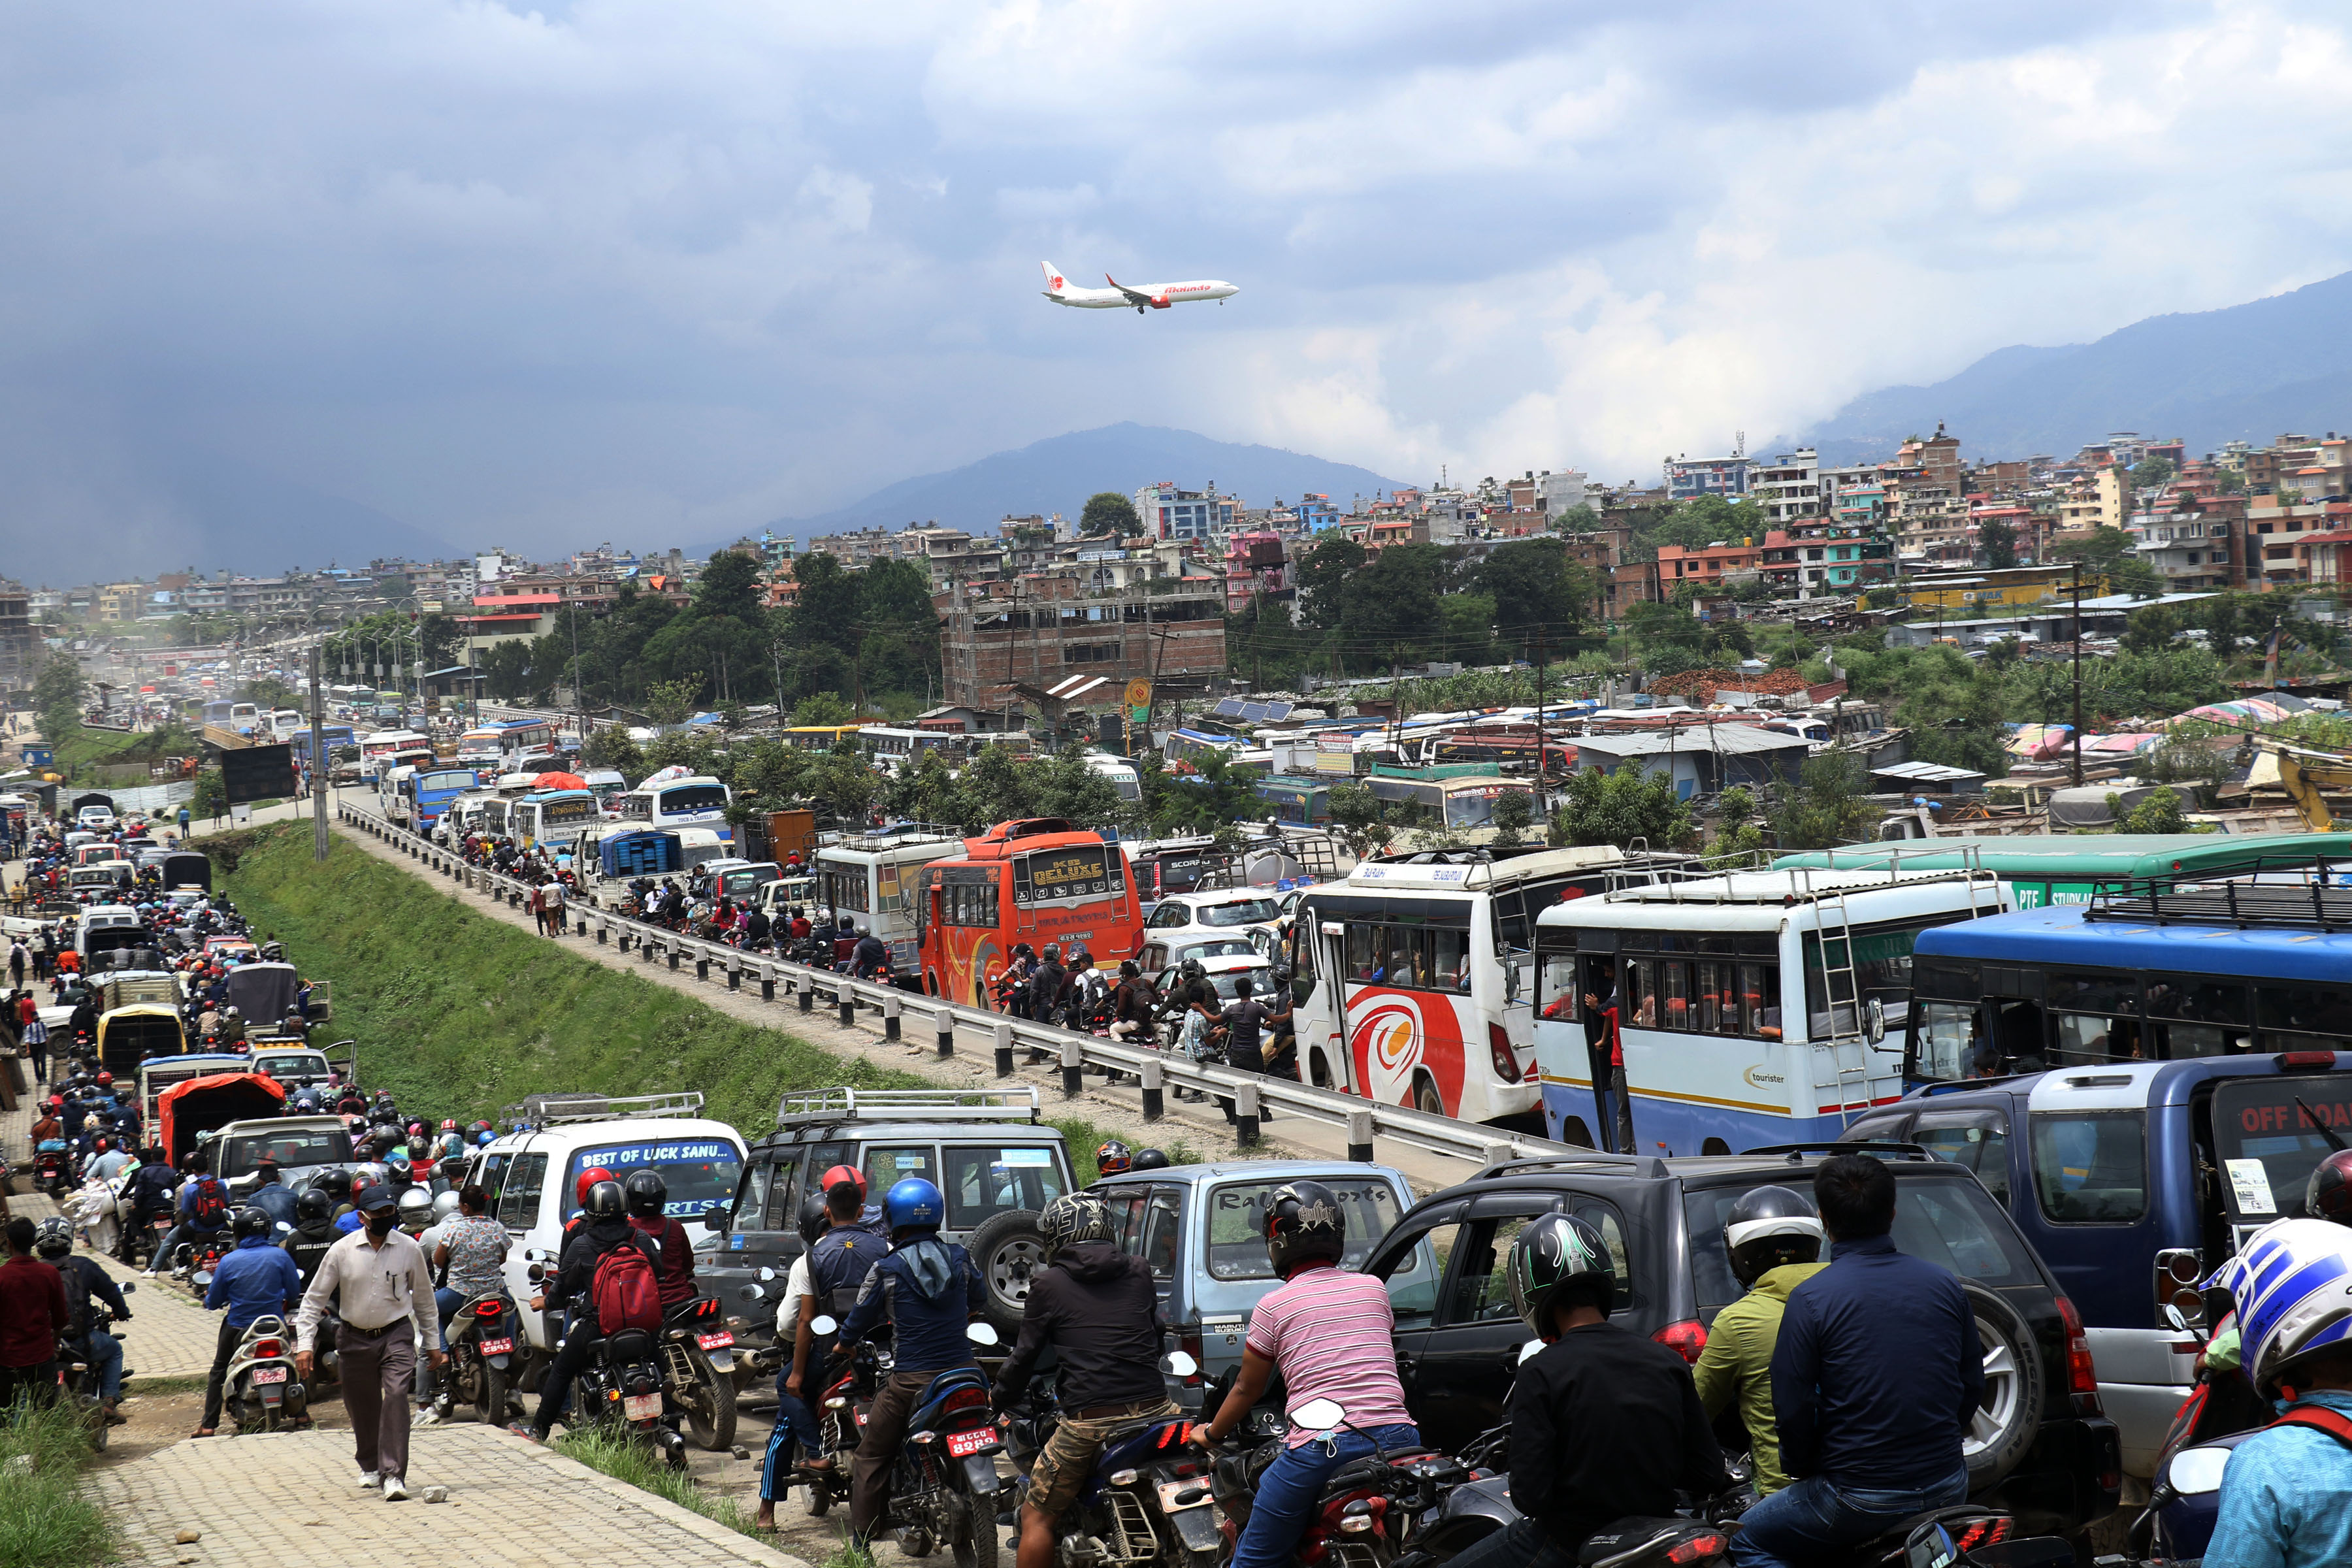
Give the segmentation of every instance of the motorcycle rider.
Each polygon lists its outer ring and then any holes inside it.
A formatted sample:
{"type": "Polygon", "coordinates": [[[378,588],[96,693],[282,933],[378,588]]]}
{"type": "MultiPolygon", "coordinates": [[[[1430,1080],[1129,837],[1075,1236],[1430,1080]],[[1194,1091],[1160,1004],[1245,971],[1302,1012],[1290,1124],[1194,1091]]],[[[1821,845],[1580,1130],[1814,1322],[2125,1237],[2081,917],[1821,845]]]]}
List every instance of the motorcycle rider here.
{"type": "Polygon", "coordinates": [[[1149,1041],[1152,1021],[1160,1001],[1156,991],[1143,976],[1134,960],[1122,960],[1119,965],[1119,981],[1112,994],[1112,1021],[1108,1029],[1112,1038],[1128,1041],[1140,1036],[1149,1041]]]}
{"type": "Polygon", "coordinates": [[[342,1234],[335,1227],[336,1206],[332,1196],[321,1186],[312,1185],[298,1196],[293,1232],[278,1243],[294,1261],[303,1288],[307,1288],[326,1252],[342,1234]]]}
{"type": "MultiPolygon", "coordinates": [[[[815,1300],[811,1264],[813,1250],[832,1224],[826,1199],[814,1196],[803,1205],[797,1226],[805,1246],[788,1271],[786,1287],[776,1310],[776,1332],[781,1337],[791,1324],[795,1339],[795,1351],[777,1374],[778,1412],[762,1457],[759,1505],[754,1528],[763,1531],[774,1529],[774,1507],[789,1481],[782,1461],[792,1443],[797,1442],[804,1468],[830,1470],[834,1463],[829,1455],[822,1455],[823,1430],[802,1394],[801,1358],[811,1335],[806,1321],[813,1314],[803,1308],[815,1300]]],[[[853,1187],[845,1208],[854,1219],[857,1205],[853,1187]]]]}
{"type": "Polygon", "coordinates": [[[1101,1176],[1126,1173],[1133,1167],[1133,1158],[1127,1145],[1116,1139],[1105,1141],[1095,1152],[1097,1173],[1101,1176]]]}
{"type": "Polygon", "coordinates": [[[682,1223],[667,1214],[666,1183],[659,1172],[647,1167],[633,1172],[623,1184],[625,1207],[631,1226],[650,1237],[660,1249],[656,1268],[658,1294],[665,1313],[697,1296],[692,1243],[682,1223]]]}
{"type": "MultiPolygon", "coordinates": [[[[2331,1152],[2315,1166],[2307,1183],[2305,1209],[2306,1216],[2352,1227],[2352,1149],[2331,1152]]],[[[2225,1373],[2241,1368],[2241,1333],[2234,1311],[2216,1331],[2200,1355],[2199,1368],[2225,1373]]]]}
{"type": "Polygon", "coordinates": [[[1055,1021],[1068,975],[1062,964],[1059,943],[1047,942],[1043,949],[1041,958],[1028,982],[1028,1016],[1034,1021],[1050,1024],[1055,1021]]]}
{"type": "Polygon", "coordinates": [[[244,1200],[247,1204],[268,1214],[273,1224],[292,1224],[298,1208],[298,1196],[279,1180],[279,1167],[274,1158],[264,1156],[256,1165],[256,1185],[244,1200]]]}
{"type": "Polygon", "coordinates": [[[121,1426],[129,1420],[118,1412],[123,1361],[122,1344],[100,1324],[92,1300],[107,1308],[118,1322],[130,1321],[131,1314],[115,1281],[90,1258],[74,1255],[72,1227],[63,1217],[51,1216],[37,1226],[35,1255],[57,1268],[63,1281],[71,1327],[68,1331],[80,1341],[87,1362],[97,1377],[105,1422],[121,1426]]]}
{"type": "Polygon", "coordinates": [[[2205,1282],[2208,1290],[2226,1290],[2236,1303],[2247,1373],[2263,1397],[2277,1401],[2281,1418],[2236,1445],[2222,1474],[2216,1526],[2202,1560],[2212,1568],[2314,1568],[2352,1561],[2352,1321],[2342,1310],[2347,1276],[2352,1276],[2352,1237],[2342,1227],[2311,1217],[2274,1221],[2252,1236],[2242,1251],[2205,1282]]]}
{"type": "Polygon", "coordinates": [[[894,1332],[894,1369],[871,1407],[852,1472],[852,1544],[866,1550],[887,1508],[892,1472],[915,1402],[934,1377],[948,1370],[974,1364],[965,1329],[984,1299],[985,1287],[964,1247],[940,1238],[945,1202],[936,1184],[915,1176],[894,1184],[884,1199],[892,1247],[867,1273],[848,1318],[840,1328],[835,1348],[844,1354],[887,1320],[894,1332]]]}
{"type": "MultiPolygon", "coordinates": [[[[120,1234],[120,1256],[125,1263],[134,1260],[133,1237],[144,1236],[153,1216],[169,1212],[176,1179],[162,1148],[151,1147],[143,1151],[143,1163],[131,1177],[129,1187],[130,1215],[120,1234]]],[[[152,1278],[153,1271],[152,1266],[145,1273],[152,1278]]]]}
{"type": "Polygon", "coordinates": [[[537,1410],[530,1426],[518,1422],[510,1429],[542,1443],[549,1439],[554,1421],[562,1414],[572,1384],[604,1337],[605,1328],[596,1321],[594,1301],[589,1291],[599,1261],[609,1252],[624,1246],[637,1248],[659,1275],[659,1246],[628,1223],[625,1196],[620,1184],[608,1179],[596,1182],[586,1192],[583,1224],[564,1246],[554,1281],[530,1303],[533,1310],[578,1301],[564,1338],[542,1381],[537,1410]]]}
{"type": "Polygon", "coordinates": [[[268,1242],[273,1222],[263,1209],[242,1206],[236,1211],[232,1227],[237,1238],[235,1247],[219,1259],[205,1295],[206,1310],[226,1308],[207,1382],[203,1416],[192,1438],[214,1436],[222,1412],[226,1370],[247,1329],[260,1317],[273,1315],[289,1319],[305,1289],[291,1256],[268,1242]]]}
{"type": "Polygon", "coordinates": [[[1788,1293],[1828,1265],[1818,1259],[1825,1236],[1811,1200],[1788,1188],[1769,1185],[1749,1190],[1731,1206],[1724,1229],[1725,1249],[1734,1273],[1748,1292],[1718,1312],[1692,1375],[1711,1420],[1737,1403],[1750,1441],[1755,1485],[1759,1498],[1784,1489],[1790,1481],[1780,1465],[1778,1428],[1771,1401],[1770,1366],[1788,1293]]]}
{"type": "Polygon", "coordinates": [[[1029,1018],[1029,984],[1035,969],[1035,951],[1027,942],[1013,944],[1003,970],[996,976],[994,987],[999,1006],[1014,1016],[1029,1018]]]}
{"type": "Polygon", "coordinates": [[[1286,1568],[1317,1505],[1324,1480],[1344,1462],[1386,1448],[1418,1446],[1418,1433],[1405,1406],[1393,1353],[1393,1315],[1384,1282],[1339,1267],[1346,1247],[1345,1216],[1337,1195],[1321,1183],[1303,1179],[1280,1184],[1267,1196],[1261,1231],[1279,1285],[1260,1300],[1250,1320],[1241,1370],[1223,1406],[1210,1422],[1192,1430],[1191,1442],[1212,1451],[1249,1412],[1278,1372],[1291,1407],[1319,1398],[1332,1398],[1345,1410],[1346,1429],[1325,1433],[1294,1430],[1263,1479],[1227,1568],[1286,1568]]]}
{"type": "Polygon", "coordinates": [[[116,1146],[112,1140],[102,1138],[96,1142],[93,1157],[86,1173],[86,1179],[110,1183],[132,1163],[132,1157],[125,1148],[116,1146]]]}
{"type": "Polygon", "coordinates": [[[887,978],[891,966],[889,948],[863,925],[856,928],[856,938],[850,956],[851,971],[856,979],[870,981],[879,976],[887,978]]]}
{"type": "Polygon", "coordinates": [[[159,1267],[174,1268],[178,1247],[224,1238],[230,1226],[226,1186],[211,1174],[209,1156],[201,1149],[186,1156],[187,1180],[181,1185],[176,1202],[177,1223],[158,1246],[144,1276],[152,1278],[159,1267]]]}
{"type": "Polygon", "coordinates": [[[1045,1266],[1032,1276],[1018,1341],[1001,1370],[992,1402],[1000,1414],[1022,1397],[1037,1357],[1050,1344],[1057,1357],[1058,1422],[1030,1471],[1030,1486],[1021,1513],[1017,1568],[1053,1568],[1055,1522],[1087,1488],[1106,1440],[1113,1431],[1144,1422],[1179,1419],[1182,1410],[1168,1397],[1157,1363],[1160,1341],[1154,1280],[1148,1264],[1118,1248],[1109,1215],[1098,1201],[1066,1194],[1049,1201],[1038,1216],[1045,1266]]]}
{"type": "Polygon", "coordinates": [[[1701,1497],[1715,1496],[1731,1484],[1689,1370],[1676,1352],[1608,1320],[1615,1300],[1615,1269],[1600,1232],[1581,1218],[1555,1212],[1526,1225],[1513,1244],[1505,1268],[1513,1309],[1546,1348],[1517,1366],[1510,1404],[1510,1497],[1523,1519],[1466,1549],[1452,1561],[1456,1568],[1573,1568],[1591,1535],[1625,1515],[1673,1515],[1677,1487],[1701,1497]]]}

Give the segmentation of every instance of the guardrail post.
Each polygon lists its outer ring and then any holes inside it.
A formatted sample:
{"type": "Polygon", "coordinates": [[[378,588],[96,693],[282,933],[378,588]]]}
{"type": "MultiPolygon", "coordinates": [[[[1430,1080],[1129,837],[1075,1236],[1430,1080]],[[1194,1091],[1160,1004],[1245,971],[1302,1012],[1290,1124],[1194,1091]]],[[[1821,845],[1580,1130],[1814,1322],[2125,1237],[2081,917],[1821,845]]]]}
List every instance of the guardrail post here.
{"type": "Polygon", "coordinates": [[[1082,1092],[1083,1046],[1074,1040],[1061,1047],[1060,1058],[1063,1092],[1066,1098],[1075,1098],[1082,1092]]]}
{"type": "Polygon", "coordinates": [[[763,1002],[772,1003],[775,998],[775,987],[776,982],[773,965],[762,965],[761,973],[761,995],[763,1002]]]}
{"type": "Polygon", "coordinates": [[[935,1014],[936,1047],[938,1058],[950,1058],[954,1055],[953,1014],[950,1007],[940,1006],[935,1014]]]}
{"type": "Polygon", "coordinates": [[[1373,1163],[1373,1115],[1369,1111],[1351,1111],[1348,1117],[1348,1145],[1347,1157],[1350,1162],[1369,1163],[1373,1163]]]}
{"type": "Polygon", "coordinates": [[[793,980],[799,995],[800,1010],[804,1014],[813,1013],[814,988],[812,983],[813,975],[803,974],[793,980]]]}
{"type": "Polygon", "coordinates": [[[1161,1119],[1164,1113],[1163,1068],[1160,1060],[1146,1060],[1141,1072],[1143,1118],[1148,1121],[1155,1121],[1161,1119]]]}
{"type": "Polygon", "coordinates": [[[887,1041],[896,1042],[901,1038],[901,1004],[898,996],[895,991],[886,998],[883,1006],[885,1036],[887,1041]]]}
{"type": "Polygon", "coordinates": [[[1237,1089],[1235,1099],[1236,1126],[1236,1142],[1242,1148],[1256,1147],[1260,1141],[1260,1107],[1258,1088],[1254,1081],[1245,1081],[1237,1089]]]}
{"type": "Polygon", "coordinates": [[[993,1049],[995,1075],[1001,1079],[1013,1076],[1013,1030],[1011,1021],[1000,1020],[995,1024],[993,1033],[993,1049]]]}
{"type": "Polygon", "coordinates": [[[649,934],[640,940],[640,950],[644,962],[650,963],[655,961],[657,944],[649,934]]]}
{"type": "Polygon", "coordinates": [[[1517,1157],[1512,1144],[1489,1142],[1484,1145],[1483,1157],[1484,1164],[1489,1167],[1507,1162],[1517,1157]]]}
{"type": "Polygon", "coordinates": [[[595,940],[598,945],[606,945],[611,934],[609,921],[601,918],[595,922],[594,932],[595,940]]]}
{"type": "Polygon", "coordinates": [[[709,960],[707,952],[698,956],[696,961],[697,979],[701,982],[707,982],[709,978],[709,960]]]}
{"type": "Polygon", "coordinates": [[[727,975],[728,988],[731,991],[740,991],[742,970],[740,964],[731,958],[727,963],[727,975]]]}
{"type": "Polygon", "coordinates": [[[856,996],[848,983],[845,980],[836,984],[835,997],[838,1006],[838,1021],[843,1027],[854,1027],[856,1020],[856,996]]]}

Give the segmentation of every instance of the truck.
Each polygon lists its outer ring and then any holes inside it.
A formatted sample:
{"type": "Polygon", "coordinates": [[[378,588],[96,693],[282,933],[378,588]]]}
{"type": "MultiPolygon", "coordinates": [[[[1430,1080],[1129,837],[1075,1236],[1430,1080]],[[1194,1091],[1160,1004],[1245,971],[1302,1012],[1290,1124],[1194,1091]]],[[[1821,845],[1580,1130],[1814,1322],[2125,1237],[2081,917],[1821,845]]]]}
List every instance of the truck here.
{"type": "Polygon", "coordinates": [[[817,842],[814,810],[796,809],[769,812],[753,816],[745,825],[744,857],[752,860],[768,859],[782,864],[796,852],[804,866],[814,864],[817,842]]]}

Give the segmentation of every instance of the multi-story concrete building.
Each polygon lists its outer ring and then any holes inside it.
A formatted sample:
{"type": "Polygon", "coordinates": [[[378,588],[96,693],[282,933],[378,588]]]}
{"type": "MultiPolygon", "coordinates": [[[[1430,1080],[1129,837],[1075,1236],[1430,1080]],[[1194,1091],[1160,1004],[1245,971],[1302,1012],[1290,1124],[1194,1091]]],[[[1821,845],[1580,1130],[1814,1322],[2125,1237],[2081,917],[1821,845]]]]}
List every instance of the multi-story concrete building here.
{"type": "Polygon", "coordinates": [[[1664,464],[1665,486],[1673,500],[1681,502],[1710,494],[1734,500],[1748,496],[1754,460],[1742,453],[1728,457],[1691,459],[1685,456],[1665,458],[1664,464]]]}
{"type": "Polygon", "coordinates": [[[1108,680],[1081,700],[1081,706],[1115,704],[1128,679],[1217,677],[1225,671],[1225,582],[1222,574],[1204,579],[1202,591],[1152,592],[1149,585],[1094,590],[1078,575],[1053,574],[966,585],[934,596],[943,619],[942,660],[946,703],[986,712],[1006,712],[1026,702],[1045,708],[1044,694],[1071,675],[1100,675],[1108,680]]]}
{"type": "Polygon", "coordinates": [[[1803,520],[1823,516],[1825,510],[1817,454],[1812,448],[1801,448],[1794,452],[1783,454],[1757,468],[1750,479],[1749,498],[1759,505],[1769,526],[1784,527],[1803,520]]]}
{"type": "Polygon", "coordinates": [[[0,578],[0,689],[16,689],[30,685],[37,672],[38,662],[35,655],[39,645],[31,620],[31,595],[21,584],[0,578]]]}
{"type": "MultiPolygon", "coordinates": [[[[2245,498],[2174,494],[2161,498],[2157,506],[2129,520],[2136,554],[2164,575],[2168,592],[2232,590],[2247,585],[2245,498]]],[[[2300,557],[2291,553],[2282,559],[2300,564],[2300,557]]]]}
{"type": "Polygon", "coordinates": [[[1213,482],[1200,491],[1181,489],[1173,481],[1161,481],[1140,488],[1133,496],[1134,506],[1148,535],[1160,540],[1204,540],[1232,531],[1238,503],[1234,498],[1219,495],[1213,482]]]}
{"type": "Polygon", "coordinates": [[[1685,583],[1695,584],[1702,592],[1760,569],[1764,547],[1759,543],[1723,542],[1695,550],[1670,544],[1658,546],[1656,563],[1660,586],[1668,592],[1685,583]]]}

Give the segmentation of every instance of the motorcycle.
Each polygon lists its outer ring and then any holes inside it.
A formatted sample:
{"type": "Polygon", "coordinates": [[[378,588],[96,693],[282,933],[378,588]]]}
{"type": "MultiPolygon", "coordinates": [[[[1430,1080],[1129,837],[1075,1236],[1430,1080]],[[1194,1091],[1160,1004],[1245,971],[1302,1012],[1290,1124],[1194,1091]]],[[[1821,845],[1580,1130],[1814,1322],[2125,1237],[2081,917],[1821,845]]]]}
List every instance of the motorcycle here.
{"type": "MultiPolygon", "coordinates": [[[[836,1501],[845,1501],[852,1496],[849,1458],[856,1448],[875,1395],[878,1392],[877,1360],[870,1346],[864,1346],[840,1364],[814,1404],[814,1413],[822,1436],[824,1452],[835,1458],[828,1468],[809,1468],[810,1454],[800,1455],[792,1484],[806,1488],[805,1506],[810,1517],[823,1517],[836,1501]]],[[[789,1343],[782,1342],[754,1353],[754,1363],[764,1371],[774,1371],[791,1352],[789,1343]]],[[[812,1335],[819,1340],[838,1332],[837,1319],[821,1314],[811,1322],[812,1335]]],[[[749,1299],[756,1288],[747,1286],[742,1293],[749,1299]]]]}
{"type": "Polygon", "coordinates": [[[70,1183],[71,1146],[65,1139],[41,1140],[37,1148],[35,1161],[35,1191],[55,1199],[60,1198],[70,1183]]]}
{"type": "MultiPolygon", "coordinates": [[[[567,1424],[578,1426],[597,1426],[618,1436],[642,1439],[651,1444],[672,1469],[684,1470],[687,1461],[684,1437],[663,1421],[664,1363],[656,1333],[640,1329],[623,1329],[598,1341],[593,1356],[572,1384],[567,1424]]],[[[536,1284],[548,1273],[544,1266],[534,1263],[526,1273],[536,1284]]]]}
{"type": "MultiPolygon", "coordinates": [[[[942,1371],[923,1391],[912,1407],[892,1478],[886,1523],[898,1531],[898,1549],[908,1556],[924,1556],[943,1543],[950,1547],[958,1568],[995,1568],[1002,1553],[997,1519],[1003,1506],[993,1457],[1004,1447],[991,1408],[988,1381],[975,1366],[942,1371]]],[[[890,1374],[891,1353],[868,1341],[855,1348],[852,1371],[824,1399],[821,1415],[852,1415],[856,1427],[866,1425],[871,1393],[856,1400],[856,1389],[878,1390],[890,1374]]],[[[992,1327],[977,1321],[966,1329],[971,1343],[985,1347],[1000,1342],[992,1327]]],[[[838,1322],[828,1315],[813,1321],[812,1332],[827,1337],[838,1331],[838,1322]]],[[[854,1440],[835,1446],[835,1454],[845,1454],[856,1446],[854,1440]]],[[[845,1474],[837,1493],[828,1495],[846,1494],[845,1474]]]]}
{"type": "MultiPolygon", "coordinates": [[[[1063,1534],[1055,1541],[1055,1568],[1216,1568],[1222,1541],[1212,1504],[1210,1462],[1185,1446],[1190,1423],[1181,1418],[1141,1421],[1110,1435],[1098,1457],[1086,1490],[1061,1521],[1063,1534]]],[[[1025,1496],[1028,1472],[1059,1418],[1051,1391],[1033,1395],[1026,1407],[1015,1406],[1000,1421],[1025,1496]]],[[[1163,1374],[1189,1378],[1198,1368],[1191,1355],[1179,1352],[1161,1360],[1163,1374]]]]}
{"type": "MultiPolygon", "coordinates": [[[[2256,1394],[2242,1370],[2200,1366],[2195,1390],[2184,1403],[2161,1445],[2147,1507],[2134,1522],[2127,1537],[2132,1549],[2150,1563],[2177,1563],[2202,1559],[2218,1520],[2220,1483],[2231,1452],[2239,1443],[2271,1423],[2273,1412],[2256,1394]]],[[[2209,1337],[2174,1305],[2163,1308],[2171,1328],[2196,1338],[2201,1347],[2209,1337]]]]}
{"type": "Polygon", "coordinates": [[[520,1335],[520,1310],[504,1289],[478,1295],[465,1302],[453,1316],[444,1343],[449,1361],[442,1373],[434,1407],[444,1420],[451,1416],[460,1394],[473,1407],[478,1423],[492,1426],[504,1426],[513,1387],[509,1370],[515,1364],[520,1335]]]}
{"type": "MultiPolygon", "coordinates": [[[[1444,1456],[1418,1447],[1388,1452],[1376,1446],[1373,1454],[1342,1463],[1325,1481],[1317,1506],[1294,1551],[1295,1562],[1327,1568],[1390,1568],[1409,1543],[1415,1521],[1439,1505],[1436,1475],[1445,1461],[1444,1456]]],[[[1345,1410],[1335,1401],[1315,1398],[1284,1415],[1260,1409],[1244,1423],[1240,1447],[1219,1452],[1213,1462],[1211,1488],[1224,1519],[1221,1526],[1228,1556],[1247,1523],[1255,1493],[1281,1450],[1283,1431],[1293,1426],[1319,1433],[1335,1432],[1346,1426],[1345,1410]]]]}
{"type": "Polygon", "coordinates": [[[172,1276],[174,1281],[187,1287],[201,1299],[210,1284],[218,1263],[235,1243],[225,1226],[217,1237],[183,1244],[177,1248],[172,1276]]]}
{"type": "Polygon", "coordinates": [[[247,1329],[233,1353],[226,1373],[226,1413],[237,1435],[254,1431],[272,1432],[302,1419],[307,1414],[307,1389],[296,1375],[291,1335],[282,1317],[265,1313],[247,1329]]]}
{"type": "MultiPolygon", "coordinates": [[[[110,1428],[103,1409],[97,1369],[91,1364],[88,1331],[103,1328],[121,1340],[123,1336],[110,1310],[101,1303],[91,1302],[92,1320],[82,1328],[59,1336],[56,1350],[61,1391],[73,1408],[80,1412],[89,1427],[92,1451],[103,1452],[108,1448],[110,1428]]],[[[136,1291],[136,1281],[123,1281],[119,1288],[127,1295],[136,1291]]],[[[127,1379],[133,1372],[127,1364],[121,1374],[127,1379]]]]}
{"type": "Polygon", "coordinates": [[[679,1303],[667,1313],[660,1337],[667,1391],[699,1447],[714,1452],[732,1450],[737,1422],[736,1392],[733,1377],[733,1334],[724,1322],[720,1303],[711,1297],[679,1303]]]}

